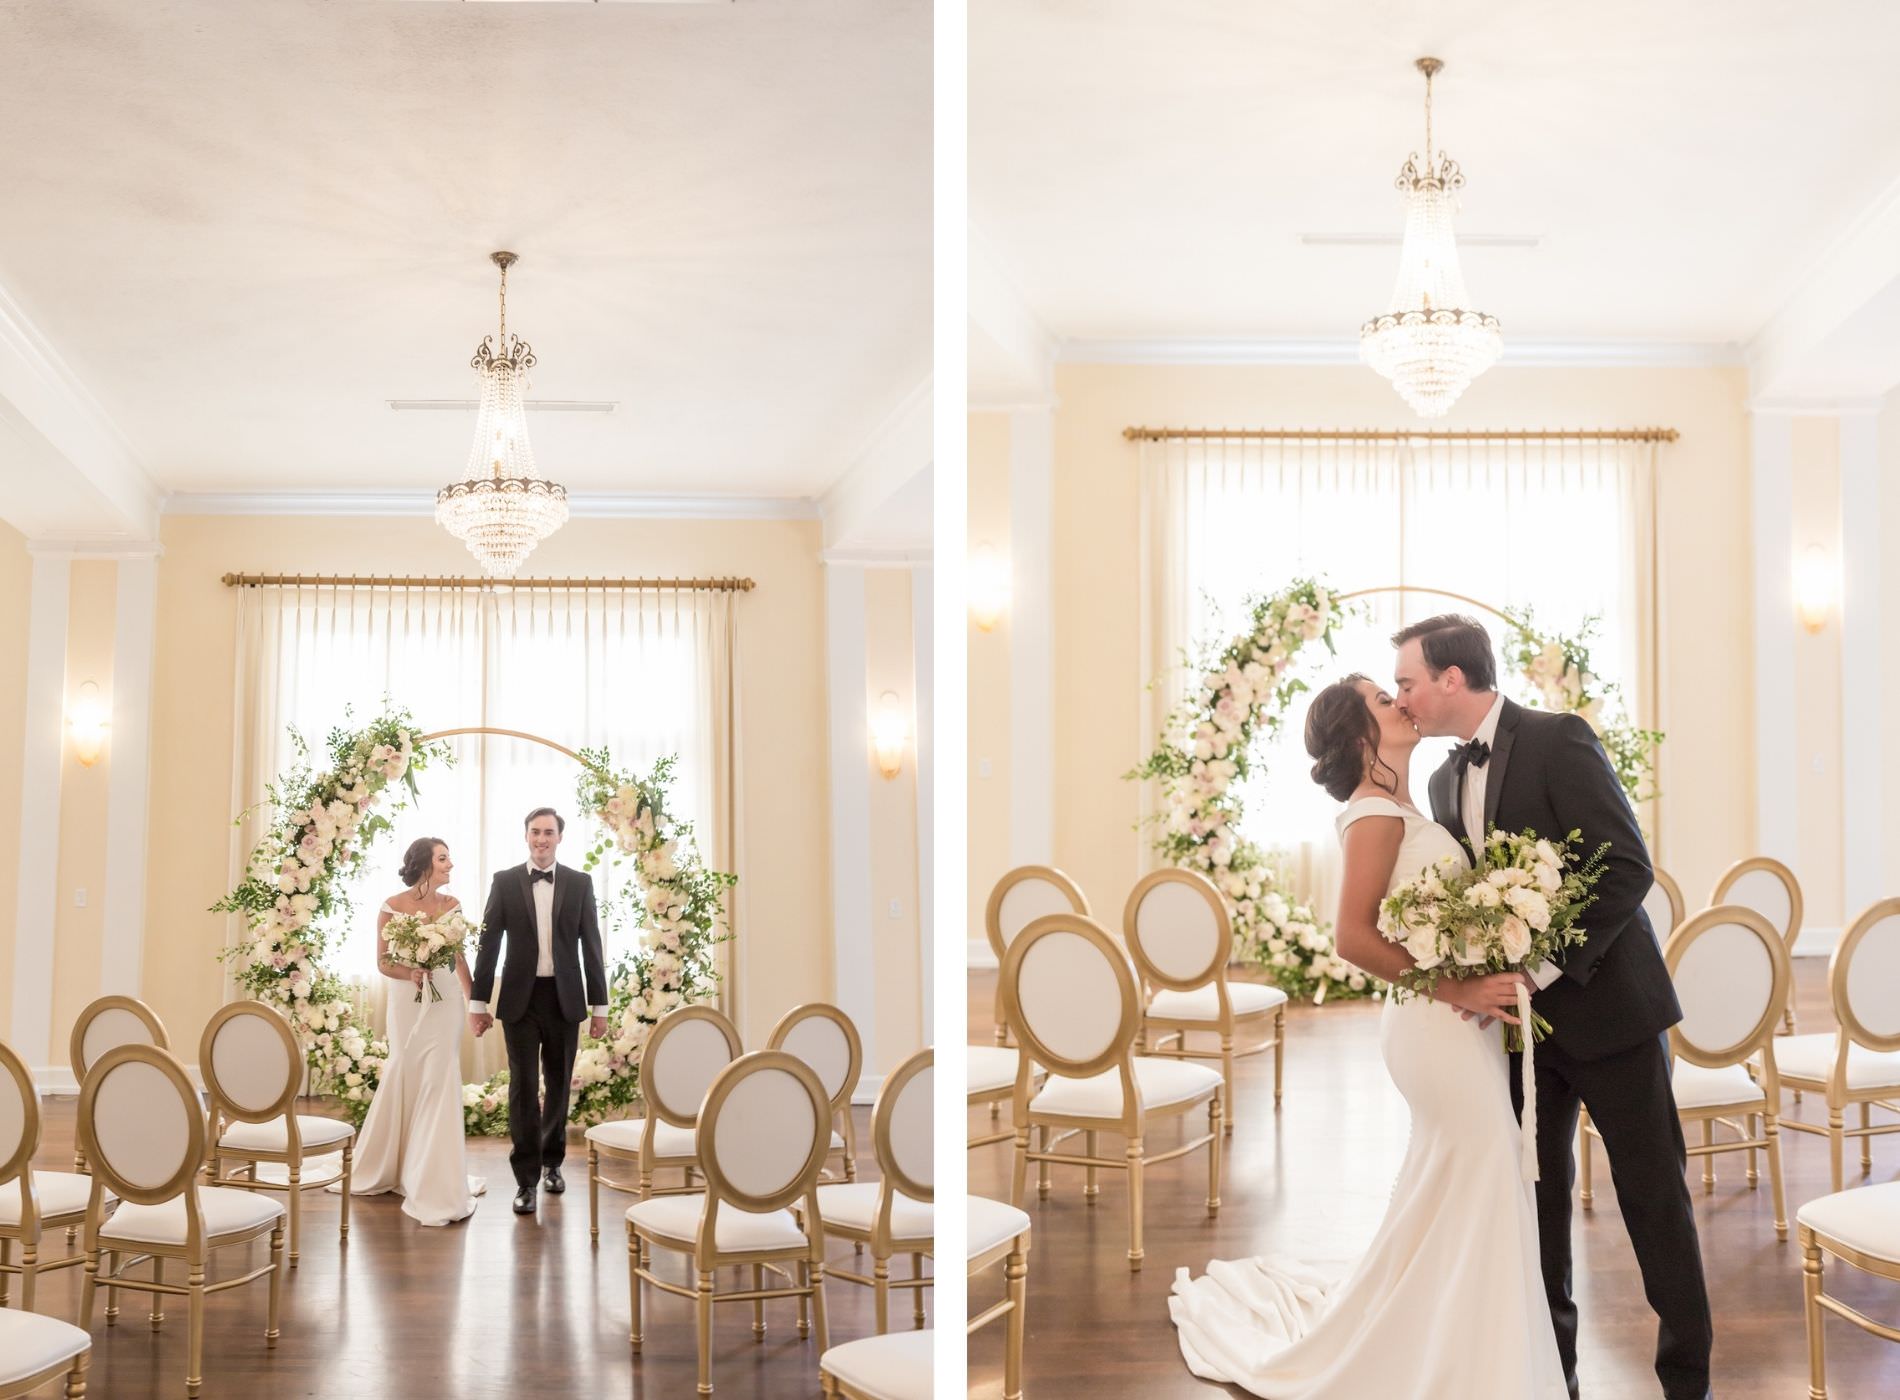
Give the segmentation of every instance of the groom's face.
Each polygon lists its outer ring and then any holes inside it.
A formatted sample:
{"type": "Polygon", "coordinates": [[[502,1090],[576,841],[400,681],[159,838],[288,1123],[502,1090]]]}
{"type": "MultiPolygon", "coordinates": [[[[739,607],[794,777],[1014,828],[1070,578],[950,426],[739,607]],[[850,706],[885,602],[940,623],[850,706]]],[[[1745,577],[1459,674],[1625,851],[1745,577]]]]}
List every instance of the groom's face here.
{"type": "Polygon", "coordinates": [[[1426,666],[1420,641],[1413,639],[1400,647],[1395,658],[1394,689],[1400,711],[1416,724],[1422,736],[1440,736],[1451,733],[1447,713],[1453,670],[1448,670],[1435,678],[1426,666]]]}
{"type": "Polygon", "coordinates": [[[526,827],[526,840],[531,859],[536,865],[544,868],[553,861],[561,836],[557,821],[553,816],[543,815],[534,818],[526,827]]]}

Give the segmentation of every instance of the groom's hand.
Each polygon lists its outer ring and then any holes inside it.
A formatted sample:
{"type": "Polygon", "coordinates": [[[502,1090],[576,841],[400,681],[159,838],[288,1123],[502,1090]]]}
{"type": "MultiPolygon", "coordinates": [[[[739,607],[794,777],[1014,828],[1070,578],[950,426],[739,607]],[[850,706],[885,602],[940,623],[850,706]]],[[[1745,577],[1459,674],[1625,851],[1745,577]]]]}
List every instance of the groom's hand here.
{"type": "Polygon", "coordinates": [[[480,1038],[493,1024],[493,1017],[487,1014],[470,1012],[468,1017],[474,1037],[480,1038]]]}
{"type": "Polygon", "coordinates": [[[589,1021],[589,1033],[591,1037],[597,1040],[605,1038],[607,1027],[607,1018],[603,1016],[592,1016],[589,1021]]]}
{"type": "Polygon", "coordinates": [[[1457,981],[1441,980],[1438,986],[1437,998],[1459,1009],[1464,1020],[1481,1019],[1481,1028],[1487,1027],[1495,1020],[1515,1025],[1520,1023],[1515,1014],[1518,988],[1526,984],[1523,975],[1516,971],[1457,981]]]}

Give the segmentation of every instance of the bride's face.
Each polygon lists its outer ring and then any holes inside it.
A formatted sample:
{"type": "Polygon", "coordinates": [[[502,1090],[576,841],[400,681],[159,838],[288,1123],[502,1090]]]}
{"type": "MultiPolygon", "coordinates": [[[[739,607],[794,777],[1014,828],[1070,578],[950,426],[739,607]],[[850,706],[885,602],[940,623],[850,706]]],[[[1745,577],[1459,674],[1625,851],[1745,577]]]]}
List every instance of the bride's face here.
{"type": "Polygon", "coordinates": [[[432,867],[433,884],[439,888],[447,883],[453,869],[449,851],[445,844],[439,843],[435,846],[432,867]]]}
{"type": "Polygon", "coordinates": [[[1393,696],[1369,681],[1363,681],[1357,687],[1377,727],[1380,753],[1385,762],[1401,771],[1420,738],[1419,728],[1400,708],[1393,696]]]}

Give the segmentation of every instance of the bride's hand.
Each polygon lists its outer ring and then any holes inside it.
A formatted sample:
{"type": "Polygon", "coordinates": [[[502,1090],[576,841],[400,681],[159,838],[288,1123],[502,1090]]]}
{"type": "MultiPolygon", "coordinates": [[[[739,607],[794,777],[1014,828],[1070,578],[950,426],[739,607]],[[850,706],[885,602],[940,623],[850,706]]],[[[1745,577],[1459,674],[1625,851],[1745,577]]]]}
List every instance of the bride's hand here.
{"type": "Polygon", "coordinates": [[[1520,1023],[1516,1014],[1518,988],[1524,984],[1520,973],[1509,972],[1463,980],[1441,979],[1435,993],[1435,998],[1459,1009],[1464,1020],[1481,1019],[1481,1028],[1487,1028],[1495,1019],[1514,1026],[1520,1023]]]}
{"type": "Polygon", "coordinates": [[[410,979],[415,986],[419,989],[423,987],[426,977],[424,970],[418,968],[411,970],[410,979]]]}

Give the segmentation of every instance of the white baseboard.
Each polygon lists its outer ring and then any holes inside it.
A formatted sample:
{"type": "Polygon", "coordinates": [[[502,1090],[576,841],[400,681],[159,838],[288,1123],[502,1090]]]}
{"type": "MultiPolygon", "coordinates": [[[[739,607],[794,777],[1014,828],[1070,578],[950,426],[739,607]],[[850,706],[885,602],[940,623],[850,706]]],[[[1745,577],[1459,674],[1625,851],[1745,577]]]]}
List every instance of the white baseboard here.
{"type": "Polygon", "coordinates": [[[995,970],[1000,966],[987,939],[970,939],[967,944],[966,965],[971,970],[995,970]]]}
{"type": "MultiPolygon", "coordinates": [[[[35,1067],[30,1072],[39,1097],[78,1097],[80,1085],[69,1065],[35,1067]]],[[[203,1078],[196,1064],[188,1064],[183,1067],[193,1087],[200,1093],[204,1092],[203,1078]]]]}
{"type": "Polygon", "coordinates": [[[885,1075],[862,1075],[850,1101],[856,1106],[868,1106],[874,1103],[885,1079],[885,1075]]]}
{"type": "Polygon", "coordinates": [[[1831,955],[1843,930],[1831,927],[1827,928],[1804,927],[1798,937],[1792,953],[1796,957],[1826,957],[1831,955]]]}

